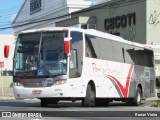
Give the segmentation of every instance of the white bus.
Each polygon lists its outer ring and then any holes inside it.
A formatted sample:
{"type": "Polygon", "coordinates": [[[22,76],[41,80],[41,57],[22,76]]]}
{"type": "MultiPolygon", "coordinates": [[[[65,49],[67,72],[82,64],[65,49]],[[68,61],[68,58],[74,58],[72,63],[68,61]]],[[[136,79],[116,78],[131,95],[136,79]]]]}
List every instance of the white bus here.
{"type": "MultiPolygon", "coordinates": [[[[58,28],[49,28],[32,30],[21,32],[18,36],[16,44],[14,59],[14,66],[13,70],[14,74],[14,86],[13,90],[16,98],[37,98],[41,100],[41,105],[46,106],[51,103],[55,104],[62,100],[72,100],[70,101],[82,100],[82,106],[107,106],[110,101],[117,100],[124,101],[124,102],[135,105],[140,105],[142,99],[154,96],[155,82],[155,75],[154,66],[153,51],[144,47],[143,45],[125,40],[123,38],[99,31],[89,29],[87,30],[75,28],[58,28]]],[[[8,46],[5,46],[5,54],[8,54],[8,46]]]]}

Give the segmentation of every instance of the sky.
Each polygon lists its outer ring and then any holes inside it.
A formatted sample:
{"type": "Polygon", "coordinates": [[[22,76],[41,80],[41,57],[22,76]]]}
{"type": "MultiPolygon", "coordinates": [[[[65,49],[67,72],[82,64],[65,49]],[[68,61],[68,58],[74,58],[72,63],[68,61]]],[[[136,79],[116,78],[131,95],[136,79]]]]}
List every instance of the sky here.
{"type": "Polygon", "coordinates": [[[11,27],[11,24],[15,17],[22,5],[24,1],[25,0],[0,0],[0,34],[12,34],[13,32],[13,30],[11,29],[2,30],[2,28],[9,27],[11,27]]]}

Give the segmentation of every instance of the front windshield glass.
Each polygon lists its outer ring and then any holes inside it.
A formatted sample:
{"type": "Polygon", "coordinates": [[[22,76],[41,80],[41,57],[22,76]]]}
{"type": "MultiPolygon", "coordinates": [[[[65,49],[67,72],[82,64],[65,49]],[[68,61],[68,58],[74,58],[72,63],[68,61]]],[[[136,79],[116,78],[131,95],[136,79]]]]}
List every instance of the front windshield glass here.
{"type": "Polygon", "coordinates": [[[22,75],[21,73],[23,72],[28,73],[24,76],[30,75],[29,72],[32,72],[32,75],[37,75],[41,76],[48,75],[59,75],[66,74],[66,56],[64,53],[64,38],[67,37],[67,32],[65,31],[56,31],[52,32],[43,32],[35,33],[23,34],[19,35],[18,41],[17,42],[15,55],[14,64],[14,75],[22,75]]]}

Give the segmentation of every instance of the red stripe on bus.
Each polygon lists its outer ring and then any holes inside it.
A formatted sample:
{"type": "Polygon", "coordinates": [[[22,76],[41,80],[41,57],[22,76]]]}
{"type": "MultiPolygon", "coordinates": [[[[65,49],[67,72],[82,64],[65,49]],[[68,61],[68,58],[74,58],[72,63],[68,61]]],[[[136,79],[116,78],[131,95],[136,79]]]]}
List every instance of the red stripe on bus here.
{"type": "Polygon", "coordinates": [[[134,65],[132,63],[131,65],[128,73],[127,80],[125,87],[123,87],[121,83],[120,84],[119,79],[118,81],[115,77],[108,75],[107,76],[113,79],[117,84],[120,89],[121,92],[123,97],[126,98],[128,97],[129,88],[130,84],[131,77],[134,65]]]}

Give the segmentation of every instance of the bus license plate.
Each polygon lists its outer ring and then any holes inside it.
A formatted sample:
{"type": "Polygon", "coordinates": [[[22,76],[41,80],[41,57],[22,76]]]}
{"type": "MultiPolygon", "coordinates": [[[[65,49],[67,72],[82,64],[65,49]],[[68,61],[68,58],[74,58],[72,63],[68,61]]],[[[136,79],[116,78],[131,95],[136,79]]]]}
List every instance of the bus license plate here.
{"type": "Polygon", "coordinates": [[[33,89],[32,94],[42,94],[42,90],[34,90],[33,89]]]}

